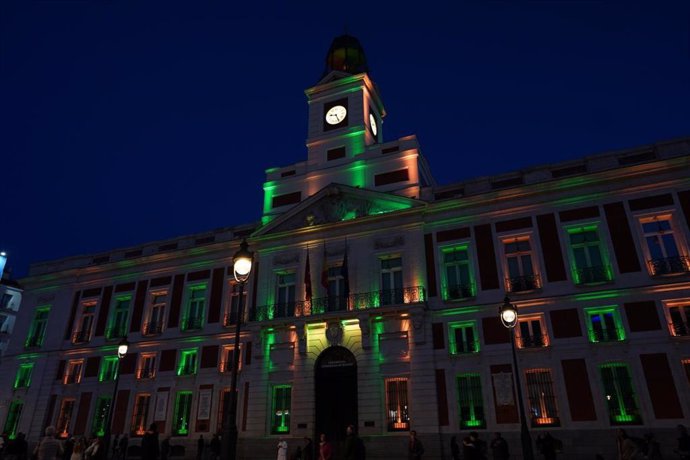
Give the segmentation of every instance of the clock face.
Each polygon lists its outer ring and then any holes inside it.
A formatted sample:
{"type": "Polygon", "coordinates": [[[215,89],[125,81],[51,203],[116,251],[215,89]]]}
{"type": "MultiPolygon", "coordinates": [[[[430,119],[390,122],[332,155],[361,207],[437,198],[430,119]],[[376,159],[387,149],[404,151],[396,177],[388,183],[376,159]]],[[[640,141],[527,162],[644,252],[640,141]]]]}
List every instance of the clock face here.
{"type": "Polygon", "coordinates": [[[377,133],[378,129],[376,119],[374,115],[370,113],[369,116],[370,127],[372,132],[374,136],[377,136],[377,133]]]}
{"type": "Polygon", "coordinates": [[[326,122],[331,125],[336,125],[342,122],[345,118],[347,114],[347,110],[344,106],[340,105],[336,105],[328,110],[325,117],[326,122]]]}

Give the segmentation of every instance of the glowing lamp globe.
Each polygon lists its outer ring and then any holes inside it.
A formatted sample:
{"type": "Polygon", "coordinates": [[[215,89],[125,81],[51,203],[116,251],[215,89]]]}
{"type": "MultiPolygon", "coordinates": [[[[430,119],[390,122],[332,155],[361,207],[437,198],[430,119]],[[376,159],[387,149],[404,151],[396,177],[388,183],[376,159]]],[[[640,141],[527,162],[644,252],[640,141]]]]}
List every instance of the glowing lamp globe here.
{"type": "Polygon", "coordinates": [[[122,359],[127,353],[129,344],[126,338],[123,338],[119,345],[118,346],[118,358],[122,359]]]}
{"type": "Polygon", "coordinates": [[[503,304],[499,309],[500,318],[504,326],[508,328],[513,328],[517,323],[518,313],[516,307],[510,303],[510,298],[506,297],[503,304]]]}
{"type": "Polygon", "coordinates": [[[252,268],[253,253],[248,250],[248,245],[245,239],[243,240],[238,251],[234,255],[233,259],[234,277],[239,282],[246,282],[251,272],[252,268]]]}

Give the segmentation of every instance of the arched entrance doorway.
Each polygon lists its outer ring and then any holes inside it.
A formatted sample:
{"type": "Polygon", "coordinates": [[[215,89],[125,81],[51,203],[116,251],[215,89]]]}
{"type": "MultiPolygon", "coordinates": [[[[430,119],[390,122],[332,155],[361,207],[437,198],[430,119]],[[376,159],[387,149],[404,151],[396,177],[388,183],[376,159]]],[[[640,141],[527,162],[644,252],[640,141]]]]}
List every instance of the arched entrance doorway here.
{"type": "Polygon", "coordinates": [[[354,355],[346,348],[338,346],[333,346],[324,350],[318,358],[315,365],[315,401],[316,409],[315,432],[315,443],[318,447],[319,433],[325,433],[337,452],[342,450],[342,446],[346,435],[346,428],[350,423],[357,427],[358,421],[357,361],[354,355]]]}

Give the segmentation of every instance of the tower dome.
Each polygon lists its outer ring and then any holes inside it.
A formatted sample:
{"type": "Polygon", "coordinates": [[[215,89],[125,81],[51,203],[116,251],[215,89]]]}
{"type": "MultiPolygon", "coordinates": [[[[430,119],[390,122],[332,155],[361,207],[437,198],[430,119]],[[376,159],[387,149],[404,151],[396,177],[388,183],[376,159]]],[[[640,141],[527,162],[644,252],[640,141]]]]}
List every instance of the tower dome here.
{"type": "Polygon", "coordinates": [[[332,71],[339,71],[351,74],[357,74],[369,71],[364,51],[358,40],[352,36],[345,34],[335,38],[330,47],[326,59],[326,65],[323,77],[332,71]]]}

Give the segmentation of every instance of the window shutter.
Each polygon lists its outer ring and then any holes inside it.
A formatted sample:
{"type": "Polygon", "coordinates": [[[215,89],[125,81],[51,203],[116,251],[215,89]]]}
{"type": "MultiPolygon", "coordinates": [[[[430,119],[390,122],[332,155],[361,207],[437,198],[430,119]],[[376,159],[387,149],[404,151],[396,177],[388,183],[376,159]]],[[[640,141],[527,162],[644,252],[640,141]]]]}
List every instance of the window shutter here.
{"type": "Polygon", "coordinates": [[[96,377],[98,374],[100,364],[101,356],[93,356],[87,358],[85,367],[84,376],[86,378],[92,377],[96,377]]]}
{"type": "Polygon", "coordinates": [[[245,365],[249,365],[251,364],[252,344],[252,343],[253,342],[249,341],[244,344],[245,348],[244,358],[245,360],[245,365]]]}
{"type": "Polygon", "coordinates": [[[433,349],[437,350],[445,348],[444,327],[444,323],[432,323],[433,348],[433,349]]]}
{"type": "Polygon", "coordinates": [[[429,297],[437,297],[436,270],[434,252],[433,235],[429,233],[424,235],[426,265],[427,287],[427,292],[429,297]]]}
{"type": "Polygon", "coordinates": [[[554,214],[537,215],[537,223],[545,266],[547,278],[549,282],[563,281],[567,279],[564,261],[561,247],[558,235],[558,231],[554,214]]]}
{"type": "Polygon", "coordinates": [[[108,286],[103,290],[103,294],[101,298],[100,307],[94,335],[96,337],[104,336],[103,335],[106,327],[111,299],[112,299],[113,286],[108,286]]]}
{"type": "Polygon", "coordinates": [[[607,223],[619,270],[621,273],[638,272],[641,270],[637,252],[632,235],[624,206],[621,202],[604,205],[607,223]]]}
{"type": "Polygon", "coordinates": [[[200,368],[212,368],[218,366],[218,355],[219,345],[212,345],[210,346],[204,346],[202,349],[201,357],[201,361],[200,368]]]}
{"type": "Polygon", "coordinates": [[[435,369],[435,377],[437,401],[437,406],[438,422],[439,426],[449,426],[449,418],[448,403],[445,373],[445,369],[435,369]]]}
{"type": "Polygon", "coordinates": [[[116,402],[114,408],[114,415],[112,424],[111,429],[112,434],[123,434],[124,430],[125,422],[129,400],[130,390],[120,390],[117,395],[116,402]]]}
{"type": "Polygon", "coordinates": [[[136,367],[137,357],[138,353],[128,353],[120,362],[120,366],[119,372],[121,375],[132,374],[134,373],[136,367]]]}
{"type": "Polygon", "coordinates": [[[64,376],[66,361],[64,360],[60,360],[59,362],[56,376],[56,380],[61,380],[64,376]]]}
{"type": "Polygon", "coordinates": [[[684,417],[683,412],[666,354],[664,353],[655,353],[651,354],[641,354],[640,357],[654,413],[657,419],[681,419],[684,417]]]}
{"type": "Polygon", "coordinates": [[[135,295],[134,303],[134,307],[132,313],[130,327],[130,332],[138,332],[141,328],[144,306],[146,299],[148,284],[148,280],[143,280],[138,283],[135,295]]]}
{"type": "Polygon", "coordinates": [[[174,278],[171,301],[170,306],[170,310],[168,320],[168,327],[171,328],[178,327],[179,322],[179,318],[183,292],[185,275],[176,275],[174,278]]]}
{"type": "Polygon", "coordinates": [[[582,336],[582,334],[578,310],[574,308],[570,309],[553,310],[549,313],[551,318],[552,328],[554,338],[569,338],[582,336]]]}
{"type": "Polygon", "coordinates": [[[475,226],[475,240],[477,248],[477,253],[483,255],[478,258],[478,263],[480,275],[481,290],[499,289],[498,270],[496,260],[493,237],[490,223],[483,225],[475,226]]]}
{"type": "Polygon", "coordinates": [[[647,301],[625,303],[624,306],[629,327],[631,332],[637,332],[657,330],[661,329],[661,325],[658,314],[655,301],[651,300],[647,301]]]}
{"type": "Polygon", "coordinates": [[[86,424],[90,410],[90,406],[92,397],[92,392],[86,392],[81,394],[77,416],[76,421],[74,427],[73,434],[77,435],[81,435],[85,433],[86,429],[86,424]]]}
{"type": "Polygon", "coordinates": [[[596,420],[596,415],[586,364],[584,359],[569,359],[561,361],[566,391],[571,417],[573,421],[592,421],[596,420]]]}
{"type": "Polygon", "coordinates": [[[208,323],[218,323],[220,320],[222,304],[223,291],[225,278],[224,279],[225,268],[215,268],[213,271],[209,304],[208,323]]]}
{"type": "Polygon", "coordinates": [[[159,371],[163,372],[164,371],[170,371],[174,370],[177,352],[177,349],[170,349],[161,351],[161,357],[159,367],[159,371]]]}
{"type": "Polygon", "coordinates": [[[484,338],[484,343],[488,345],[510,343],[510,332],[501,322],[499,316],[488,317],[482,318],[482,326],[484,338]]]}

